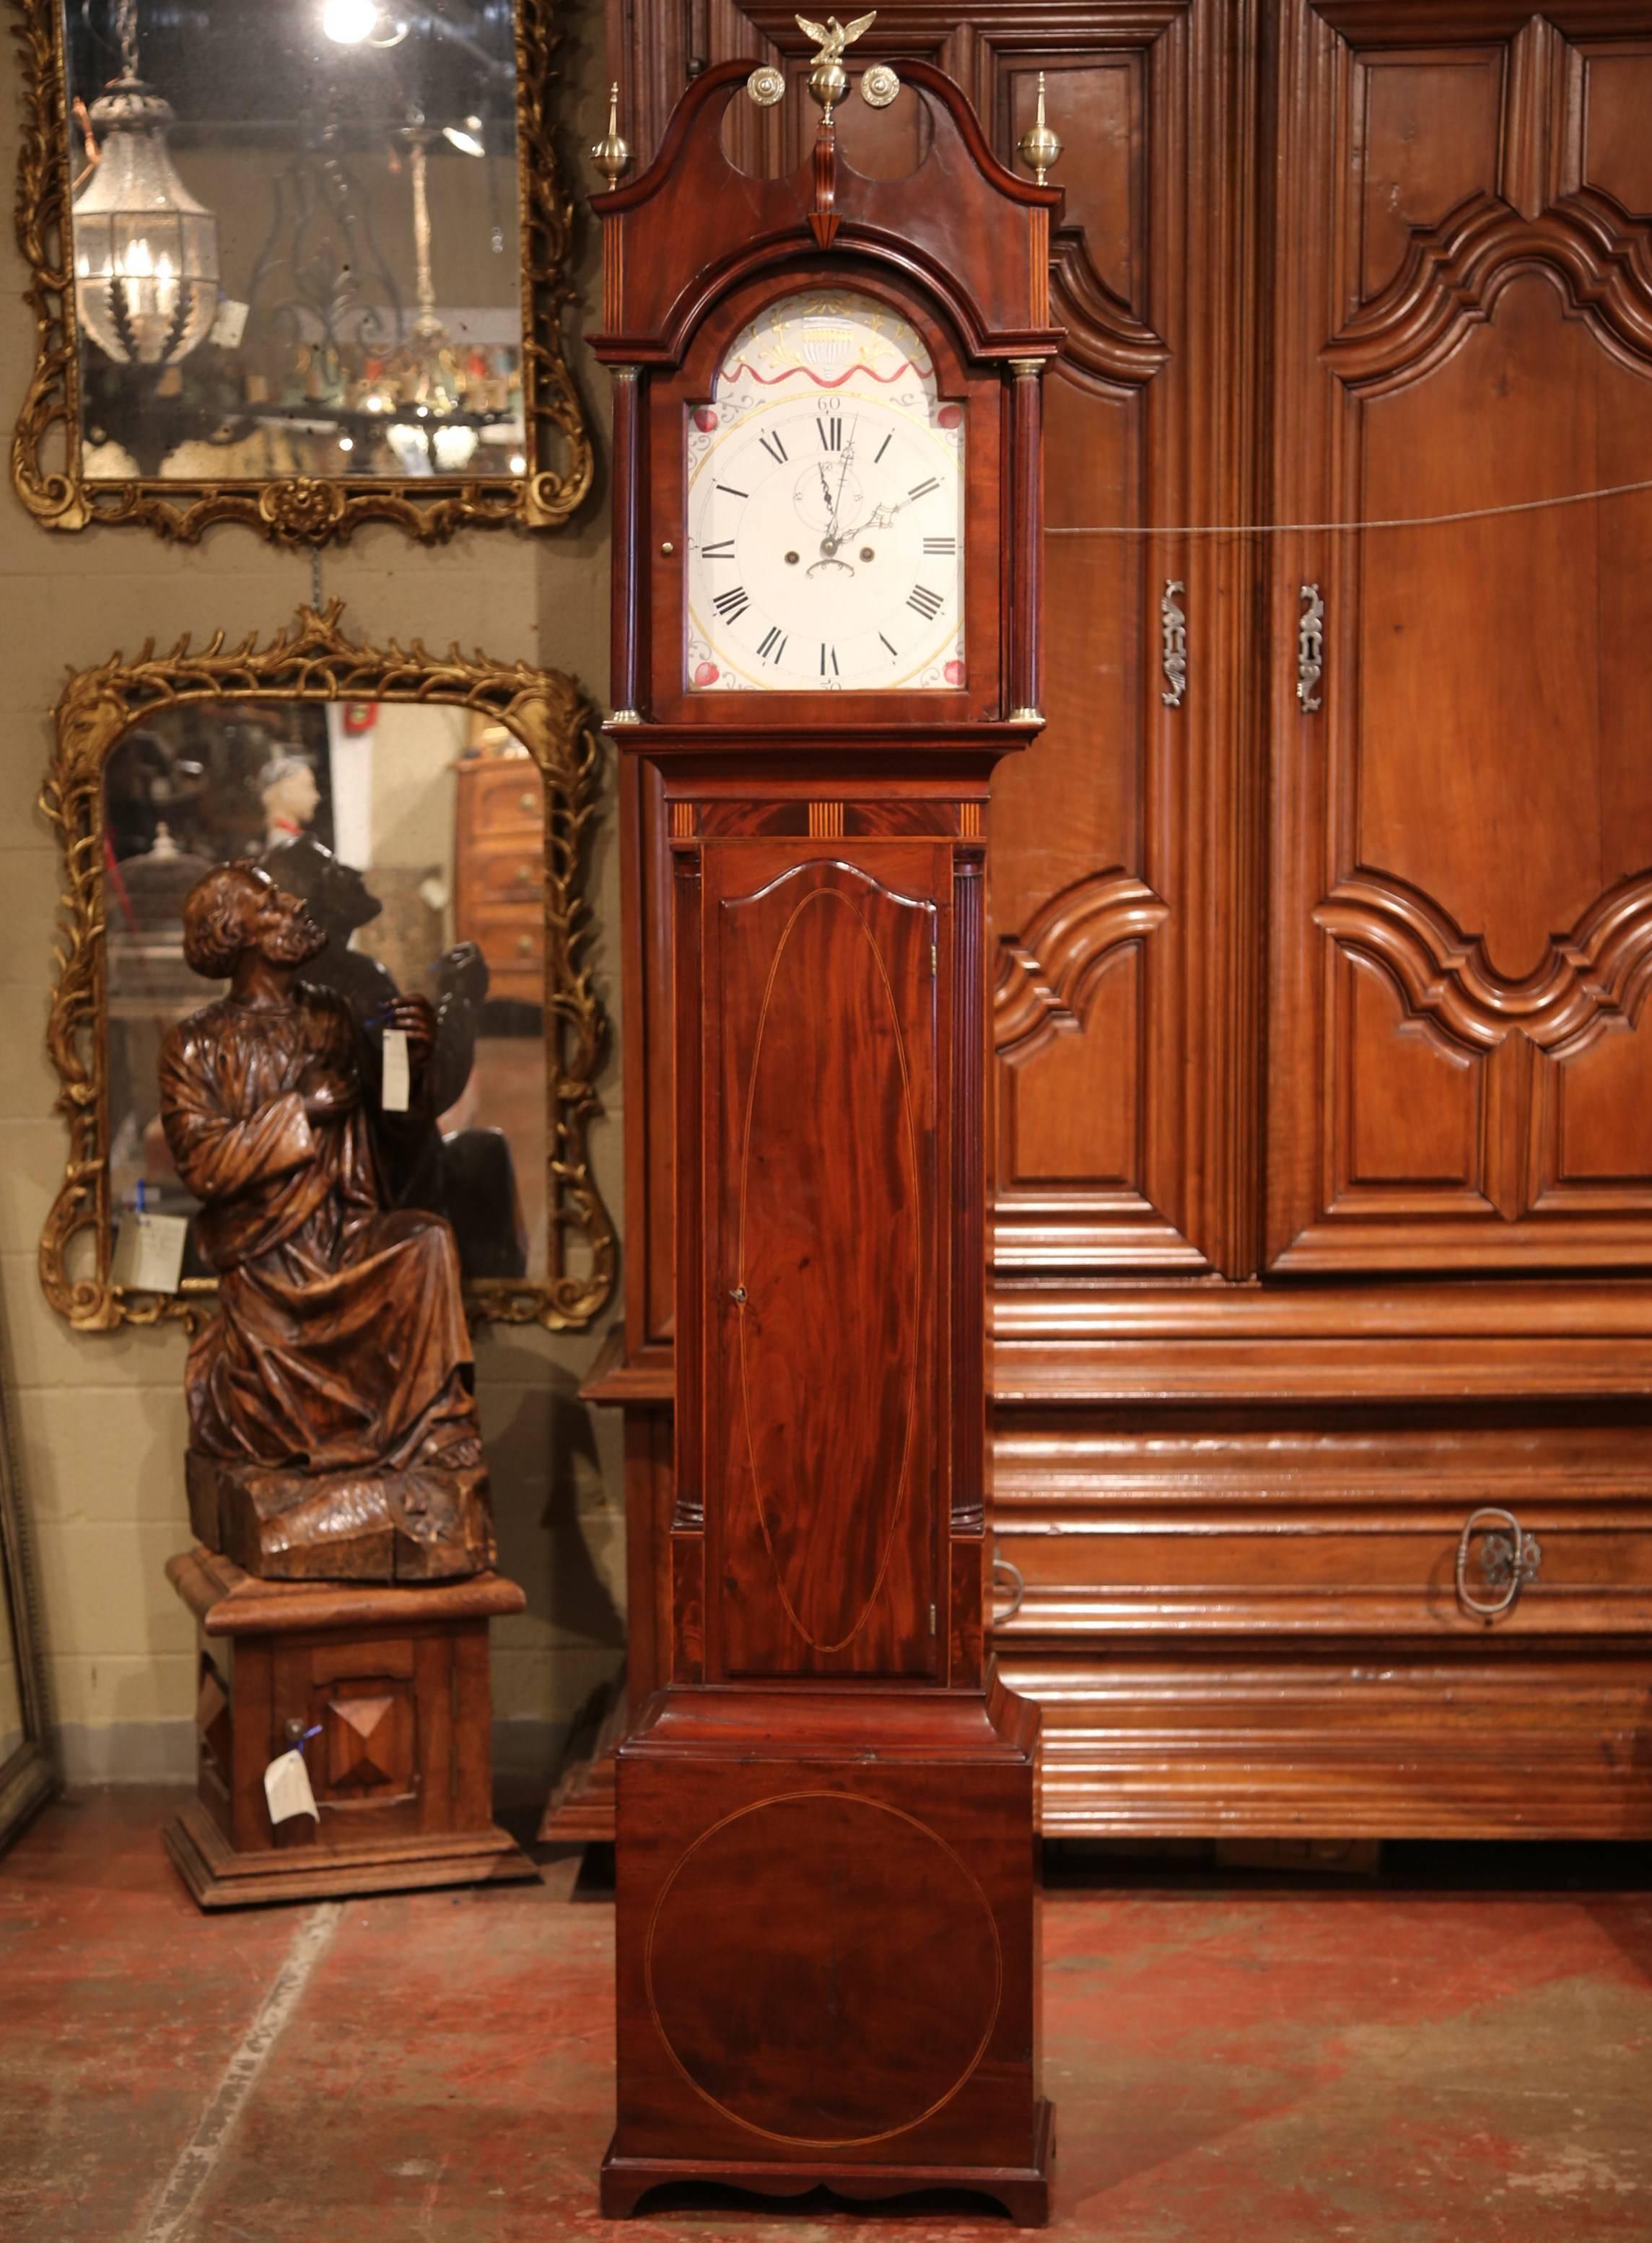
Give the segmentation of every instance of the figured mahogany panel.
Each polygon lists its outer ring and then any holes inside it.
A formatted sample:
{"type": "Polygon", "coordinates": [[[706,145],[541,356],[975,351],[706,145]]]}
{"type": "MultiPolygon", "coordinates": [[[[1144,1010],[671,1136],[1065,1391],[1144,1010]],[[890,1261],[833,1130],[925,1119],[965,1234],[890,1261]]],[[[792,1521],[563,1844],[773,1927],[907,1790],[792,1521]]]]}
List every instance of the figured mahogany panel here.
{"type": "Polygon", "coordinates": [[[650,1915],[644,1969],[652,2020],[679,2069],[712,2112],[772,2145],[840,2148],[890,2139],[944,2108],[981,2062],[998,2014],[1004,1970],[998,1930],[977,1876],[941,1836],[910,1813],[824,1788],[777,1794],[725,1816],[683,1853],[650,1915]]]}
{"type": "Polygon", "coordinates": [[[662,1694],[621,1749],[617,1927],[618,2062],[616,2153],[735,2163],[736,2185],[804,2184],[815,2160],[830,2160],[833,2184],[869,2166],[860,2194],[935,2185],[936,2168],[996,2193],[1033,2163],[1049,2107],[1037,2102],[1036,1905],[1030,1847],[1035,1719],[1001,1693],[918,1692],[869,1684],[857,1689],[662,1694]]]}
{"type": "MultiPolygon", "coordinates": [[[[1497,512],[1636,480],[1652,453],[1652,230],[1590,172],[1605,163],[1626,193],[1637,193],[1609,91],[1596,127],[1585,95],[1652,59],[1652,34],[1595,51],[1627,11],[1580,7],[1556,22],[1489,5],[1453,8],[1428,37],[1415,10],[1289,0],[1281,98],[1279,512],[1288,520],[1416,524],[1278,539],[1272,616],[1281,650],[1273,704],[1276,785],[1270,1254],[1278,1268],[1608,1266],[1652,1258],[1652,1143],[1581,1197],[1561,1185],[1564,1078],[1607,1033],[1636,1038],[1642,974],[1652,968],[1652,798],[1643,753],[1642,650],[1652,638],[1652,508],[1642,496],[1497,512]],[[1299,691],[1298,627],[1310,584],[1325,610],[1321,675],[1299,691]],[[1348,980],[1350,960],[1387,982],[1389,1027],[1348,980]],[[1422,1082],[1416,1035],[1434,1051],[1432,1088],[1422,1082]]],[[[1634,1124],[1638,1070],[1620,1059],[1590,1076],[1588,1126],[1602,1143],[1622,1145],[1634,1124]]]]}
{"type": "Polygon", "coordinates": [[[715,1583],[714,1674],[927,1673],[935,1665],[934,1365],[938,960],[947,852],[893,843],[879,853],[876,868],[757,844],[706,848],[704,993],[708,1138],[715,1176],[705,1283],[711,1316],[708,1371],[718,1397],[707,1421],[708,1578],[715,1583]]]}

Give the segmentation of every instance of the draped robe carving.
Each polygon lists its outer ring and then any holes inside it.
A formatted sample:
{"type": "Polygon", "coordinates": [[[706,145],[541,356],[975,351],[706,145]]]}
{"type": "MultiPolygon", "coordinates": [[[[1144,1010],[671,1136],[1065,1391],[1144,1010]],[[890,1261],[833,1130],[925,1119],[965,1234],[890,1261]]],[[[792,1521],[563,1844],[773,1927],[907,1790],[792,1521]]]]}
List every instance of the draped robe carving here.
{"type": "Polygon", "coordinates": [[[421,1209],[388,1209],[365,1104],[352,1014],[335,994],[294,980],[283,1004],[219,998],[172,1029],[160,1066],[163,1123],[179,1175],[202,1202],[197,1236],[219,1281],[219,1311],[192,1346],[188,1369],[191,1511],[199,1534],[255,1573],[375,1579],[446,1577],[484,1569],[494,1558],[456,1247],[448,1224],[421,1209]],[[340,1111],[314,1112],[316,1086],[340,1100],[340,1111]]]}

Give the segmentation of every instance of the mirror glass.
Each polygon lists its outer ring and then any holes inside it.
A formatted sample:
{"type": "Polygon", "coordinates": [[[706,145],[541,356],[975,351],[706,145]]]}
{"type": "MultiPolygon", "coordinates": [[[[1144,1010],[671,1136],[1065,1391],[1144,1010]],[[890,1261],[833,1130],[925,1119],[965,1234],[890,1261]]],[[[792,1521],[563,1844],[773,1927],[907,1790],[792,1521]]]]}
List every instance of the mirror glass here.
{"type": "MultiPolygon", "coordinates": [[[[545,1279],[548,1262],[543,781],[538,765],[507,727],[449,706],[247,698],[159,710],[123,736],[104,762],[111,1208],[116,1220],[132,1209],[192,1215],[196,1204],[175,1174],[159,1122],[157,1065],[166,1029],[223,990],[190,972],[183,957],[181,908],[189,889],[216,862],[252,857],[306,901],[331,939],[304,977],[336,990],[355,1014],[368,1080],[381,1064],[383,1007],[395,994],[428,996],[438,1014],[426,1111],[381,1117],[378,1147],[389,1202],[430,1209],[453,1222],[466,1279],[545,1279]]],[[[210,1276],[191,1237],[185,1277],[210,1276]]]]}
{"type": "Polygon", "coordinates": [[[442,0],[408,8],[352,0],[66,0],[72,259],[80,334],[83,471],[88,481],[511,477],[525,469],[514,15],[510,0],[442,0]]]}

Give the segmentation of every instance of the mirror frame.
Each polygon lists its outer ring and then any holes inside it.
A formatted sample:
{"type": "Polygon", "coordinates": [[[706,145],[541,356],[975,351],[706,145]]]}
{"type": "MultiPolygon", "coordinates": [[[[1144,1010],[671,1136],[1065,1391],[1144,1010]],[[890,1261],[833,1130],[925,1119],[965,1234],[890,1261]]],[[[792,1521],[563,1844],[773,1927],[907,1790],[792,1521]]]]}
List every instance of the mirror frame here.
{"type": "Polygon", "coordinates": [[[260,648],[253,637],[226,650],[221,631],[197,652],[186,635],[169,654],[156,656],[152,640],[130,663],[119,652],[98,667],[71,674],[55,710],[56,748],[38,805],[60,834],[64,881],[55,987],[46,1034],[71,1141],[65,1175],[43,1228],[37,1266],[47,1300],[76,1330],[101,1331],[175,1319],[197,1330],[211,1313],[216,1280],[186,1277],[176,1296],[131,1290],[114,1283],[106,1058],[108,1022],[104,865],[104,765],[132,724],[160,708],[204,701],[246,699],[426,703],[469,708],[507,726],[537,763],[544,789],[548,1251],[545,1279],[486,1279],[466,1284],[466,1306],[474,1322],[536,1323],[550,1330],[584,1330],[610,1300],[617,1251],[613,1223],[590,1170],[586,1131],[598,1104],[594,1083],[607,1044],[608,1020],[583,958],[590,912],[583,890],[586,846],[597,805],[601,751],[591,705],[575,680],[558,671],[495,664],[481,654],[432,657],[420,643],[380,650],[352,642],[341,630],[342,599],[300,608],[295,622],[260,648]],[[94,1233],[95,1270],[89,1278],[71,1275],[72,1244],[87,1229],[94,1233]],[[581,1242],[589,1269],[570,1273],[567,1248],[581,1242]]]}
{"type": "Polygon", "coordinates": [[[341,478],[89,480],[83,475],[78,322],[72,274],[71,155],[61,0],[11,0],[23,63],[25,120],[19,145],[16,225],[18,246],[31,272],[26,299],[37,319],[35,367],[17,416],[11,454],[13,482],[24,508],[43,528],[77,532],[93,522],[139,524],[178,542],[194,543],[214,522],[243,522],[277,542],[318,545],[344,542],[366,521],[389,521],[422,543],[443,542],[462,527],[561,528],[588,496],[594,473],[592,434],[565,355],[561,314],[576,293],[571,281],[573,205],[554,143],[550,98],[557,42],[552,0],[515,0],[523,420],[529,471],[522,477],[341,478]],[[60,443],[65,464],[54,472],[42,454],[60,443]]]}
{"type": "Polygon", "coordinates": [[[36,1624],[37,1607],[10,1428],[4,1346],[0,1336],[0,1609],[10,1615],[24,1741],[0,1763],[0,1852],[38,1808],[59,1788],[59,1773],[51,1745],[41,1637],[36,1624]]]}

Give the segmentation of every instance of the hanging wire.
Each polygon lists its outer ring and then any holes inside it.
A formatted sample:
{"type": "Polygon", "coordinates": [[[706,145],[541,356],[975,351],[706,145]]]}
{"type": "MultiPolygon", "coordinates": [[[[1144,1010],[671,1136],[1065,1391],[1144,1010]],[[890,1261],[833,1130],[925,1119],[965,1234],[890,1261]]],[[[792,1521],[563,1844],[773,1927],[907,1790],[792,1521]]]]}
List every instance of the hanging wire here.
{"type": "Polygon", "coordinates": [[[1652,490],[1652,477],[1551,497],[1434,514],[1347,522],[1160,526],[1129,524],[1045,526],[1047,535],[1135,536],[1161,538],[1282,535],[1338,535],[1436,526],[1554,509],[1652,490]]]}

